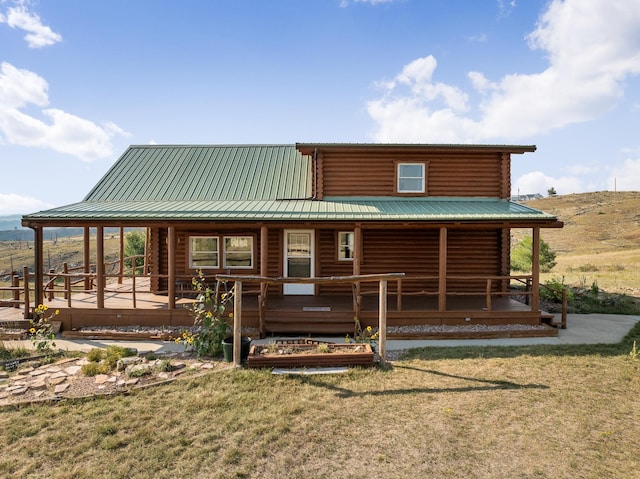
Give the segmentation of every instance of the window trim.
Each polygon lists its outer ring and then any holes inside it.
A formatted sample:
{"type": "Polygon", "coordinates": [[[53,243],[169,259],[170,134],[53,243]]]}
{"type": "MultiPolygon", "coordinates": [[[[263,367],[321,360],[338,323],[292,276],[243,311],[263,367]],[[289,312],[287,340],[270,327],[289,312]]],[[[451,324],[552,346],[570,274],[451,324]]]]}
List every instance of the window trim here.
{"type": "Polygon", "coordinates": [[[223,257],[223,269],[254,269],[254,237],[251,235],[222,235],[223,257]],[[227,253],[226,240],[233,238],[249,238],[250,266],[227,266],[227,253]]]}
{"type": "Polygon", "coordinates": [[[207,269],[207,270],[220,268],[220,235],[190,235],[189,238],[189,268],[192,269],[207,269]],[[193,252],[194,254],[193,245],[194,247],[193,241],[199,239],[211,239],[215,240],[216,244],[216,250],[215,250],[217,261],[215,265],[199,266],[193,264],[193,252]]]}
{"type": "Polygon", "coordinates": [[[397,194],[404,195],[423,195],[427,193],[427,180],[428,162],[418,161],[395,161],[395,190],[397,194]],[[417,190],[400,190],[400,180],[403,178],[407,178],[418,179],[418,177],[401,177],[400,172],[402,166],[420,166],[422,169],[422,176],[420,177],[421,183],[421,189],[417,190]]]}
{"type": "Polygon", "coordinates": [[[337,232],[337,243],[336,241],[337,250],[336,248],[337,261],[342,262],[353,262],[355,255],[355,230],[341,230],[337,232]],[[346,235],[348,234],[352,235],[353,242],[352,243],[352,252],[351,250],[352,257],[348,258],[349,257],[341,258],[341,249],[343,245],[342,241],[342,235],[346,235]]]}

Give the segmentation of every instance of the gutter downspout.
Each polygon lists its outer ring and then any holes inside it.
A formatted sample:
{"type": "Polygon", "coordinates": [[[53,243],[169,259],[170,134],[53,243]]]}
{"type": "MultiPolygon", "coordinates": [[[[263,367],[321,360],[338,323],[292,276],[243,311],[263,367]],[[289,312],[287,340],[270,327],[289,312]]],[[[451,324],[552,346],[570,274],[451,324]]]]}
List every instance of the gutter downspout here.
{"type": "Polygon", "coordinates": [[[313,156],[314,174],[314,182],[313,195],[311,199],[311,200],[315,201],[317,199],[318,185],[318,170],[317,151],[317,147],[316,149],[315,147],[313,156]]]}

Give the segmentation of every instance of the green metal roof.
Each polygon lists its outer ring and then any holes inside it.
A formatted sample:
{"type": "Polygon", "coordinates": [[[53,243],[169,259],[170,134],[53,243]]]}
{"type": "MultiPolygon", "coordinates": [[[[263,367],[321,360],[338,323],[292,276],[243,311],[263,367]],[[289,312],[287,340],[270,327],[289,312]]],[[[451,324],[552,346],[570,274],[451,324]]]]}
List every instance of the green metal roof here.
{"type": "Polygon", "coordinates": [[[331,197],[322,201],[304,200],[251,200],[231,201],[219,200],[197,201],[130,201],[82,202],[29,216],[37,219],[116,220],[217,220],[272,221],[281,220],[304,221],[340,221],[480,221],[554,221],[556,217],[531,208],[505,200],[488,198],[405,198],[377,197],[331,197]]]}
{"type": "Polygon", "coordinates": [[[129,147],[82,202],[23,216],[23,224],[110,221],[117,222],[234,220],[247,221],[515,221],[556,222],[555,217],[531,208],[499,198],[391,197],[326,197],[321,201],[312,200],[312,154],[303,155],[295,145],[212,145],[206,146],[146,145],[129,147]]]}
{"type": "Polygon", "coordinates": [[[246,200],[304,199],[311,195],[311,159],[298,152],[294,145],[217,145],[203,146],[145,145],[129,147],[119,159],[84,199],[89,202],[164,201],[208,201],[225,199],[246,200]]]}

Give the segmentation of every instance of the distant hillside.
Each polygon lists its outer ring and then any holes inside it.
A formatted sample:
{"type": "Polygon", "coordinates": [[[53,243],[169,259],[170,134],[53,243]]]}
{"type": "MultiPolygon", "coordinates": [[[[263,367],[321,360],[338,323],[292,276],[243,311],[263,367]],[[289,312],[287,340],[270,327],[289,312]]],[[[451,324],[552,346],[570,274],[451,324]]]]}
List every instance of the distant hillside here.
{"type": "MultiPolygon", "coordinates": [[[[541,237],[557,254],[557,266],[550,272],[541,276],[541,280],[558,279],[570,285],[589,288],[595,285],[609,292],[623,293],[634,296],[640,296],[640,192],[594,192],[551,197],[529,201],[524,204],[555,215],[565,224],[563,229],[541,229],[541,237]]],[[[513,232],[515,238],[530,231],[519,230],[513,232]]]]}
{"type": "Polygon", "coordinates": [[[21,224],[21,215],[9,215],[5,216],[0,216],[0,231],[12,230],[19,229],[24,229],[21,224]]]}

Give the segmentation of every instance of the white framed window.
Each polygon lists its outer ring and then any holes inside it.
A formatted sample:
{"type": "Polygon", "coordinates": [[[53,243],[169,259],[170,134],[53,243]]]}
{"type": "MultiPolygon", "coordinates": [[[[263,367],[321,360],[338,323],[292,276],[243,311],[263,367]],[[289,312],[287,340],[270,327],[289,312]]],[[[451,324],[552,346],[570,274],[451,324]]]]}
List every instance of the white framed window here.
{"type": "Polygon", "coordinates": [[[354,257],[355,245],[355,235],[353,231],[339,231],[338,234],[338,261],[353,261],[354,257]]]}
{"type": "Polygon", "coordinates": [[[398,163],[397,168],[397,193],[425,193],[425,163],[398,163]]]}
{"type": "Polygon", "coordinates": [[[210,269],[219,267],[219,242],[218,237],[194,236],[190,238],[189,263],[189,267],[193,269],[210,269]]]}
{"type": "Polygon", "coordinates": [[[253,268],[253,236],[224,236],[224,268],[253,268]]]}

